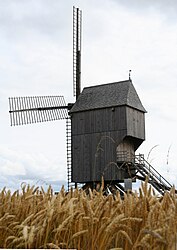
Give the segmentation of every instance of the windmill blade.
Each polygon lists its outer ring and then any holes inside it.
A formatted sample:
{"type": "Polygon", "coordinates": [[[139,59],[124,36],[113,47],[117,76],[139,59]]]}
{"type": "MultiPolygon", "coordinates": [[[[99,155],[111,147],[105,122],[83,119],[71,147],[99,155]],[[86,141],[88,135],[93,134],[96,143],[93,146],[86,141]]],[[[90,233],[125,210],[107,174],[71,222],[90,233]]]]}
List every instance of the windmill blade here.
{"type": "Polygon", "coordinates": [[[54,120],[65,119],[68,117],[68,105],[67,107],[63,96],[36,96],[34,97],[15,97],[9,98],[10,116],[11,126],[42,122],[54,120]]]}
{"type": "Polygon", "coordinates": [[[73,95],[76,96],[76,100],[77,99],[81,91],[81,35],[82,17],[82,11],[78,8],[73,7],[73,95]]]}

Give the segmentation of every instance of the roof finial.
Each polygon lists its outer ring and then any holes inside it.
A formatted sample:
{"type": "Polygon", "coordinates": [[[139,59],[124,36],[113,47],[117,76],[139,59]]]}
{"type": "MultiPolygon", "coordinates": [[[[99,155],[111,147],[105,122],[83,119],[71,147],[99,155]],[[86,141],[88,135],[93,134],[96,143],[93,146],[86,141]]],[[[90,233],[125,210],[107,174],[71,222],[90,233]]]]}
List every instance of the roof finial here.
{"type": "Polygon", "coordinates": [[[129,70],[129,79],[131,82],[131,70],[129,70]]]}

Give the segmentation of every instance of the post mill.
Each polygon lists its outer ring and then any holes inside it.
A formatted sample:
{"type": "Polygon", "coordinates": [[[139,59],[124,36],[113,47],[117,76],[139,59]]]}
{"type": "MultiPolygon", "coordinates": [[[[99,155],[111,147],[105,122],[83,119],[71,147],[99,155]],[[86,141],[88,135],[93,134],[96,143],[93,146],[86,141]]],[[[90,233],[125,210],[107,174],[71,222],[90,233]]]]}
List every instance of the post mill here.
{"type": "Polygon", "coordinates": [[[127,183],[131,186],[131,182],[137,179],[144,180],[148,174],[150,184],[160,193],[162,194],[166,191],[171,189],[171,184],[164,178],[144,159],[143,155],[136,156],[135,152],[145,139],[145,110],[133,85],[130,75],[128,80],[88,87],[81,90],[81,35],[82,13],[80,9],[73,7],[73,91],[76,98],[75,103],[66,104],[63,96],[47,96],[21,97],[9,98],[11,125],[20,125],[44,121],[66,119],[67,147],[67,161],[68,183],[68,189],[73,185],[81,184],[85,187],[95,188],[103,176],[106,187],[117,189],[124,193],[127,183]],[[125,182],[125,188],[120,184],[125,182]]]}

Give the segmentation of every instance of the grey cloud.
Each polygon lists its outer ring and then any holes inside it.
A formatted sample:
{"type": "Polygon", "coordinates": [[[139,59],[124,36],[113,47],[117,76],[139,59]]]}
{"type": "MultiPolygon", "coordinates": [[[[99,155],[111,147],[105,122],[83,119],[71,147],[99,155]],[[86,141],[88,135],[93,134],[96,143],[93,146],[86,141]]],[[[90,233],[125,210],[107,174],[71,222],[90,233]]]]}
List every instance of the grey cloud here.
{"type": "Polygon", "coordinates": [[[129,0],[125,1],[119,0],[112,0],[112,1],[121,5],[129,9],[129,10],[140,11],[144,11],[153,10],[158,11],[165,15],[170,20],[176,19],[177,3],[177,1],[175,0],[155,0],[132,0],[134,1],[129,0]]]}
{"type": "MultiPolygon", "coordinates": [[[[43,124],[38,131],[38,125],[35,129],[21,128],[9,129],[7,96],[33,95],[60,94],[71,92],[72,58],[72,0],[0,0],[0,30],[1,44],[0,48],[1,59],[0,72],[1,78],[0,82],[1,88],[0,92],[1,98],[0,110],[1,114],[1,143],[14,148],[14,157],[10,151],[4,156],[10,164],[3,164],[7,168],[2,171],[2,165],[0,163],[0,188],[4,186],[20,187],[21,182],[31,183],[36,186],[52,184],[57,190],[61,180],[65,178],[65,151],[63,147],[65,138],[59,138],[62,149],[61,154],[58,145],[53,138],[63,129],[60,122],[56,126],[53,124],[45,130],[43,124]],[[53,131],[52,145],[40,160],[32,155],[32,159],[18,154],[18,146],[23,152],[27,152],[29,146],[31,152],[38,152],[40,145],[34,137],[27,136],[27,134],[39,134],[39,130],[45,136],[53,131]],[[53,160],[53,153],[50,159],[50,151],[55,151],[55,155],[60,155],[59,159],[53,160]],[[19,162],[23,168],[18,169],[19,162]],[[26,143],[28,147],[23,148],[26,143]]],[[[168,141],[175,137],[175,122],[164,117],[158,118],[167,111],[161,109],[164,99],[163,92],[168,100],[172,100],[174,89],[176,85],[176,59],[174,51],[176,51],[176,26],[164,25],[164,19],[175,20],[176,16],[175,12],[177,5],[177,1],[149,0],[128,0],[124,1],[116,0],[84,0],[79,6],[83,11],[83,61],[82,80],[84,84],[101,83],[126,79],[130,67],[132,71],[133,81],[141,91],[140,97],[146,104],[149,119],[152,123],[146,123],[147,139],[142,153],[144,153],[147,147],[159,143],[168,145],[168,141]],[[156,26],[152,22],[157,10],[158,14],[156,26]],[[159,100],[155,104],[153,100],[159,100]],[[152,89],[154,95],[150,94],[152,89]],[[164,38],[169,38],[166,42],[164,38]]],[[[172,109],[168,109],[169,114],[175,115],[172,109]]],[[[49,140],[49,136],[45,140],[46,145],[49,140]]],[[[159,162],[154,166],[162,166],[159,162]]],[[[177,161],[174,156],[174,166],[177,161]]],[[[163,151],[159,160],[164,156],[163,151]]]]}
{"type": "Polygon", "coordinates": [[[177,1],[175,0],[155,0],[157,1],[151,0],[135,0],[133,1],[129,0],[125,1],[119,0],[113,0],[113,1],[126,6],[130,8],[132,7],[141,8],[151,7],[158,8],[162,10],[176,8],[177,6],[177,1]]]}
{"type": "Polygon", "coordinates": [[[58,36],[64,37],[63,36],[67,31],[66,26],[70,24],[72,16],[68,17],[67,15],[68,11],[65,10],[70,7],[66,4],[64,5],[62,0],[61,2],[55,0],[51,1],[46,0],[42,1],[42,0],[37,1],[31,0],[33,1],[20,1],[17,0],[13,1],[7,1],[3,4],[1,4],[0,11],[0,27],[2,32],[7,36],[13,38],[22,37],[26,34],[29,34],[34,32],[38,34],[58,36]]]}
{"type": "Polygon", "coordinates": [[[38,155],[21,154],[18,152],[8,149],[5,147],[0,147],[0,173],[1,177],[0,184],[0,190],[4,187],[10,188],[14,190],[19,188],[22,182],[32,185],[39,186],[43,186],[48,187],[50,184],[54,190],[57,192],[62,185],[66,185],[66,181],[63,176],[63,169],[60,169],[58,166],[59,163],[54,161],[53,162],[47,158],[43,155],[38,155]]]}
{"type": "Polygon", "coordinates": [[[60,190],[63,185],[65,186],[65,190],[67,186],[67,182],[65,180],[53,181],[46,179],[40,179],[30,178],[30,176],[24,175],[17,175],[13,176],[9,175],[3,175],[5,176],[1,176],[0,185],[0,190],[2,190],[5,186],[7,190],[9,189],[13,192],[21,189],[22,184],[30,185],[30,186],[34,185],[36,187],[41,187],[41,186],[46,190],[50,185],[55,192],[56,192],[60,190]]]}

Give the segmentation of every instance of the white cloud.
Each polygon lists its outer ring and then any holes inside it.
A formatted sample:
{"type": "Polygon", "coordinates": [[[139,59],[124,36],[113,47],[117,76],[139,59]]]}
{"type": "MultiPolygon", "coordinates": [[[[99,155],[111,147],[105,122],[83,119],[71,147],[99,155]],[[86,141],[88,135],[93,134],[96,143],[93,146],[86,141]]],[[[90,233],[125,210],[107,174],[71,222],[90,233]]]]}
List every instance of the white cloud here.
{"type": "Polygon", "coordinates": [[[168,0],[170,1],[162,0],[157,0],[155,1],[151,0],[145,1],[147,0],[140,0],[142,1],[136,0],[133,1],[129,0],[125,1],[117,0],[112,0],[116,3],[123,6],[130,11],[138,12],[136,13],[139,14],[146,12],[153,11],[161,13],[164,16],[166,16],[167,20],[174,21],[175,18],[176,20],[176,15],[175,15],[177,7],[177,3],[176,0],[168,0]]]}
{"type": "Polygon", "coordinates": [[[65,170],[62,166],[63,164],[58,157],[51,159],[47,158],[44,154],[36,153],[32,153],[28,154],[20,150],[14,150],[10,149],[5,146],[0,146],[0,173],[1,177],[0,188],[3,188],[3,186],[9,186],[9,182],[13,183],[13,188],[16,187],[16,188],[20,187],[21,183],[24,182],[29,183],[35,185],[42,185],[42,183],[48,185],[52,183],[57,184],[58,182],[58,186],[61,186],[61,182],[65,184],[66,174],[65,170]]]}
{"type": "MultiPolygon", "coordinates": [[[[12,187],[16,177],[19,182],[25,179],[32,180],[56,181],[66,179],[66,161],[65,124],[59,121],[55,123],[38,124],[14,128],[9,128],[8,96],[64,94],[67,102],[72,102],[72,5],[75,1],[38,0],[25,1],[15,0],[0,1],[0,55],[1,59],[0,64],[0,114],[1,120],[0,127],[0,154],[2,182],[6,182],[12,187]]],[[[146,140],[139,150],[147,155],[149,151],[154,145],[160,144],[154,153],[152,164],[166,176],[168,171],[169,179],[177,184],[176,166],[177,162],[175,155],[177,149],[176,140],[176,96],[177,90],[176,83],[177,75],[176,71],[177,63],[176,57],[177,45],[177,20],[174,13],[177,6],[176,1],[129,1],[109,0],[99,1],[88,0],[76,2],[83,11],[83,35],[82,58],[82,87],[127,79],[129,69],[132,69],[132,79],[139,96],[148,112],[146,116],[146,140]],[[172,142],[168,167],[166,165],[166,157],[168,149],[172,142]]]]}

